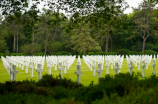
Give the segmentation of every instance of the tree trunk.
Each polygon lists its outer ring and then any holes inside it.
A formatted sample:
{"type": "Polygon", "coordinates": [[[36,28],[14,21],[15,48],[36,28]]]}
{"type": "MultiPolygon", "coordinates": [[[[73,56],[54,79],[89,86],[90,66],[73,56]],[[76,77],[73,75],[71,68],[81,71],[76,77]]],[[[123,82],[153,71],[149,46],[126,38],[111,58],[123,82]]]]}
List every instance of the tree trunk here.
{"type": "Polygon", "coordinates": [[[85,49],[84,51],[84,56],[85,54],[85,49]]]}
{"type": "Polygon", "coordinates": [[[44,55],[46,55],[47,51],[47,49],[48,37],[46,37],[45,46],[45,50],[44,55]]]}
{"type": "Polygon", "coordinates": [[[109,38],[109,34],[107,34],[106,37],[106,41],[105,52],[108,53],[108,48],[109,38]]]}
{"type": "Polygon", "coordinates": [[[13,42],[14,40],[13,48],[13,52],[15,52],[16,40],[16,35],[14,33],[14,38],[13,42]]]}
{"type": "Polygon", "coordinates": [[[32,39],[32,44],[34,44],[34,28],[33,26],[33,30],[32,39]]]}
{"type": "Polygon", "coordinates": [[[47,49],[47,45],[45,43],[45,50],[44,55],[46,55],[47,49]]]}
{"type": "Polygon", "coordinates": [[[146,39],[144,38],[143,39],[143,43],[142,52],[144,55],[145,45],[146,39]]]}
{"type": "Polygon", "coordinates": [[[17,36],[17,52],[16,52],[18,55],[18,33],[17,36]]]}

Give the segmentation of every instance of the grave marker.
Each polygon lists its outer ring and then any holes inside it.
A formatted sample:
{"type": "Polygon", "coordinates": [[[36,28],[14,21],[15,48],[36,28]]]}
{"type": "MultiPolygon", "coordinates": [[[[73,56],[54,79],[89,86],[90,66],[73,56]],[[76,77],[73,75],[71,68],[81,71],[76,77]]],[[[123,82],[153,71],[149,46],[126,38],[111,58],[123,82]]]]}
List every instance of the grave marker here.
{"type": "Polygon", "coordinates": [[[95,61],[93,59],[93,66],[92,64],[93,68],[93,76],[95,76],[95,61]]]}
{"type": "Polygon", "coordinates": [[[118,63],[115,63],[115,68],[114,69],[117,76],[119,73],[119,67],[118,63]]]}
{"type": "Polygon", "coordinates": [[[106,74],[109,74],[109,63],[110,62],[106,61],[106,66],[105,64],[106,68],[106,74]]]}
{"type": "Polygon", "coordinates": [[[138,62],[138,70],[140,70],[140,59],[138,62]]]}
{"type": "Polygon", "coordinates": [[[130,71],[130,75],[132,75],[132,69],[134,68],[132,62],[130,62],[130,66],[129,67],[130,71]]]}
{"type": "Polygon", "coordinates": [[[13,80],[13,74],[12,76],[11,71],[13,71],[12,63],[11,62],[9,63],[10,67],[9,76],[10,74],[10,80],[13,80]]]}
{"type": "Polygon", "coordinates": [[[42,65],[40,64],[38,64],[38,69],[36,69],[36,72],[38,72],[38,80],[41,80],[41,73],[43,72],[42,65]]]}
{"type": "Polygon", "coordinates": [[[30,67],[29,65],[30,71],[30,76],[33,77],[33,71],[34,65],[33,67],[33,62],[30,62],[30,67]]]}
{"type": "Polygon", "coordinates": [[[98,82],[99,84],[99,80],[101,76],[101,72],[104,70],[101,70],[101,64],[98,64],[98,70],[95,71],[98,72],[98,82]]]}
{"type": "Polygon", "coordinates": [[[156,64],[155,63],[155,59],[153,59],[153,66],[152,64],[153,68],[153,75],[155,75],[155,68],[156,64]]]}
{"type": "Polygon", "coordinates": [[[52,62],[48,61],[47,65],[48,71],[49,76],[51,73],[51,63],[52,62]]]}
{"type": "Polygon", "coordinates": [[[16,74],[20,73],[18,72],[20,71],[16,71],[16,66],[14,65],[12,65],[12,70],[10,72],[11,75],[12,73],[13,79],[11,80],[16,81],[16,74]]]}
{"type": "Polygon", "coordinates": [[[25,61],[25,73],[28,73],[28,68],[29,64],[28,66],[28,61],[25,61]]]}
{"type": "Polygon", "coordinates": [[[67,66],[65,62],[64,63],[64,74],[68,73],[67,72],[67,68],[66,70],[67,66]]]}
{"type": "Polygon", "coordinates": [[[77,76],[77,82],[78,84],[81,83],[81,74],[83,74],[83,72],[81,72],[81,66],[79,62],[77,62],[77,71],[75,73],[77,76]]]}
{"type": "Polygon", "coordinates": [[[62,78],[62,70],[63,70],[62,66],[62,62],[59,62],[59,66],[58,71],[59,69],[59,76],[61,80],[62,78]]]}
{"type": "Polygon", "coordinates": [[[145,63],[146,62],[142,61],[142,77],[146,76],[145,75],[145,63]]]}

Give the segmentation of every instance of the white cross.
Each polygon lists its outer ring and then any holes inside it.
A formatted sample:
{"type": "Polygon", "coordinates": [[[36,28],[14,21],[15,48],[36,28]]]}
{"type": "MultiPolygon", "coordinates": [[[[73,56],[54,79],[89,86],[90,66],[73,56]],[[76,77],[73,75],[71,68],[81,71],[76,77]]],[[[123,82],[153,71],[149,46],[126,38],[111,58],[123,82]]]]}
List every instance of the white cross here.
{"type": "Polygon", "coordinates": [[[41,73],[43,72],[42,65],[40,64],[38,64],[38,69],[36,69],[36,72],[38,72],[38,80],[42,79],[41,78],[41,73]]]}
{"type": "Polygon", "coordinates": [[[83,74],[83,72],[81,72],[81,65],[79,63],[77,66],[77,71],[75,73],[77,76],[77,82],[80,83],[81,83],[81,74],[83,74]]]}
{"type": "Polygon", "coordinates": [[[30,62],[30,67],[29,65],[30,71],[30,76],[33,77],[33,71],[34,65],[33,67],[33,62],[30,62]]]}
{"type": "Polygon", "coordinates": [[[145,69],[144,71],[145,67],[145,63],[146,62],[142,61],[142,77],[146,76],[145,75],[145,69]]]}
{"type": "Polygon", "coordinates": [[[153,75],[155,75],[155,68],[156,64],[155,63],[155,59],[153,59],[153,66],[152,64],[153,68],[153,75]]]}
{"type": "Polygon", "coordinates": [[[130,71],[130,75],[132,75],[132,69],[134,68],[132,62],[130,62],[130,66],[129,67],[130,71]]]}
{"type": "Polygon", "coordinates": [[[25,73],[28,73],[28,68],[29,64],[28,66],[28,61],[25,61],[25,73]]]}
{"type": "Polygon", "coordinates": [[[109,74],[109,63],[110,62],[106,61],[106,66],[105,64],[106,68],[106,74],[109,74]]]}
{"type": "Polygon", "coordinates": [[[58,71],[59,69],[59,76],[61,80],[62,78],[62,70],[63,70],[62,66],[62,62],[59,62],[59,66],[58,71]]]}
{"type": "Polygon", "coordinates": [[[98,64],[98,70],[95,71],[98,72],[98,81],[99,83],[99,79],[101,76],[101,72],[104,70],[101,70],[101,64],[98,64]]]}
{"type": "Polygon", "coordinates": [[[116,73],[117,76],[119,73],[119,67],[118,63],[115,63],[115,68],[114,69],[116,73]]]}
{"type": "Polygon", "coordinates": [[[13,76],[13,81],[16,81],[16,74],[20,73],[18,72],[20,71],[16,71],[16,66],[14,65],[12,65],[12,71],[11,69],[10,74],[14,75],[13,76]]]}
{"type": "Polygon", "coordinates": [[[93,61],[93,76],[95,76],[95,61],[93,61]]]}
{"type": "Polygon", "coordinates": [[[48,70],[48,74],[51,74],[51,63],[49,61],[47,64],[48,70]]]}

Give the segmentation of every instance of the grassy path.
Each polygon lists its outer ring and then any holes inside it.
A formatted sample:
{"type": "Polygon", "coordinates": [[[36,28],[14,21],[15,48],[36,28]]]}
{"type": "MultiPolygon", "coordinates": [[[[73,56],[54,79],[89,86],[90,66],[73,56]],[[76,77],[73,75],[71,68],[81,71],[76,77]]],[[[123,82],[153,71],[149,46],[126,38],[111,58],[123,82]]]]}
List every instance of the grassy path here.
{"type": "MultiPolygon", "coordinates": [[[[91,82],[92,81],[93,81],[95,85],[96,84],[98,83],[98,76],[97,72],[94,78],[93,76],[93,72],[91,71],[90,70],[83,60],[82,58],[81,60],[81,72],[82,70],[83,74],[81,74],[81,83],[85,85],[89,85],[91,82]]],[[[16,69],[19,71],[19,74],[17,74],[17,80],[20,81],[25,79],[29,79],[38,80],[38,74],[35,70],[35,68],[33,73],[34,75],[35,76],[31,78],[30,75],[30,69],[28,69],[28,73],[25,73],[25,70],[22,70],[19,68],[16,69]]],[[[75,74],[77,62],[77,58],[69,69],[65,75],[64,73],[64,69],[63,72],[63,77],[69,78],[73,80],[73,81],[77,81],[77,76],[75,74]]],[[[1,58],[0,60],[0,82],[2,82],[9,81],[9,77],[8,73],[3,65],[1,58]]],[[[128,68],[126,59],[124,59],[121,70],[121,73],[125,73],[128,72],[128,68]]],[[[152,75],[152,71],[153,67],[152,66],[152,61],[151,64],[150,64],[148,69],[145,70],[145,77],[148,77],[152,75]]],[[[57,76],[59,75],[59,71],[58,70],[56,71],[55,72],[54,67],[52,67],[52,72],[51,70],[52,75],[57,76]]],[[[138,72],[142,73],[142,69],[140,65],[140,71],[138,71],[138,67],[134,66],[133,72],[134,70],[134,72],[138,72]]],[[[111,70],[111,65],[109,68],[109,74],[111,75],[115,75],[115,72],[112,68],[111,70]]],[[[44,71],[43,70],[42,74],[48,74],[48,70],[46,66],[46,64],[45,62],[44,71]]],[[[106,68],[104,64],[103,71],[101,77],[104,77],[106,74],[106,68]]],[[[156,60],[157,67],[156,65],[156,74],[158,74],[158,65],[156,60]]],[[[97,65],[95,69],[97,70],[97,65]]]]}

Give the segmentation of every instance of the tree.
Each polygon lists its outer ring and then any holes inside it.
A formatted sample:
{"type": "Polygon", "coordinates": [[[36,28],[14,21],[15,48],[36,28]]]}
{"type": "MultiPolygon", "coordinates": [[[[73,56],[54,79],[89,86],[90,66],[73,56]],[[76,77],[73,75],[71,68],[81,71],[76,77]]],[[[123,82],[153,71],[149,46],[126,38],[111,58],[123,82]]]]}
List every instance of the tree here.
{"type": "Polygon", "coordinates": [[[39,23],[37,27],[38,27],[37,32],[36,34],[38,35],[37,40],[44,40],[44,46],[45,48],[44,55],[46,55],[47,51],[48,44],[54,40],[57,36],[58,34],[59,36],[60,32],[62,32],[60,28],[60,25],[61,21],[64,21],[65,17],[64,15],[59,13],[60,12],[53,12],[49,10],[46,10],[45,8],[44,13],[41,14],[39,23]]]}
{"type": "Polygon", "coordinates": [[[17,55],[18,53],[19,48],[18,50],[19,45],[18,47],[19,43],[19,35],[23,35],[22,34],[23,25],[21,24],[22,18],[21,17],[22,13],[19,11],[17,11],[17,13],[16,11],[14,15],[9,15],[6,19],[8,23],[8,28],[9,26],[10,30],[14,37],[13,40],[14,44],[13,42],[13,52],[15,52],[15,47],[17,50],[16,51],[17,55]]]}
{"type": "Polygon", "coordinates": [[[27,1],[29,0],[1,0],[0,2],[1,12],[2,10],[2,15],[14,15],[16,11],[17,12],[18,10],[18,12],[22,11],[20,12],[25,11],[26,8],[28,8],[28,2],[27,1]]]}
{"type": "Polygon", "coordinates": [[[115,26],[117,22],[117,18],[124,12],[122,11],[126,9],[128,5],[127,4],[124,0],[88,0],[80,1],[82,0],[77,0],[76,6],[79,10],[80,11],[75,10],[77,11],[73,14],[77,13],[79,14],[76,16],[74,16],[75,19],[79,17],[78,15],[81,15],[83,18],[83,15],[86,19],[87,17],[86,21],[90,21],[94,28],[99,30],[97,34],[99,34],[100,37],[104,37],[100,39],[103,39],[105,42],[105,50],[106,54],[108,52],[109,40],[110,35],[114,32],[116,32],[116,26],[115,26]]]}
{"type": "Polygon", "coordinates": [[[35,36],[34,37],[35,33],[35,26],[36,26],[39,19],[38,17],[40,16],[36,15],[39,13],[38,9],[37,11],[35,6],[34,8],[32,7],[31,9],[24,14],[25,24],[27,27],[31,27],[31,31],[30,32],[32,35],[32,44],[34,44],[35,36]]]}
{"type": "Polygon", "coordinates": [[[74,35],[72,37],[72,42],[74,46],[73,49],[78,52],[84,52],[84,56],[86,53],[86,52],[91,51],[100,51],[101,49],[101,48],[97,42],[93,39],[92,38],[90,35],[90,28],[89,30],[88,26],[82,26],[80,23],[80,27],[77,28],[73,30],[72,31],[74,35]]]}
{"type": "Polygon", "coordinates": [[[8,31],[7,27],[6,26],[3,22],[2,20],[2,16],[0,14],[0,52],[5,52],[7,49],[6,44],[6,40],[3,38],[7,37],[8,31]]]}
{"type": "Polygon", "coordinates": [[[134,9],[134,13],[135,13],[133,18],[133,22],[135,23],[137,30],[137,32],[143,40],[142,53],[144,53],[146,40],[149,38],[147,37],[154,35],[153,31],[154,31],[152,27],[154,23],[153,14],[154,10],[154,6],[156,5],[154,5],[148,0],[149,1],[145,0],[139,5],[139,7],[134,9]]]}

